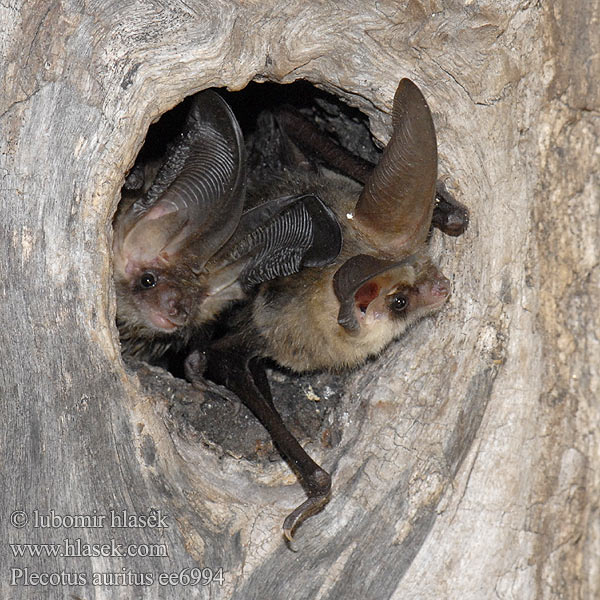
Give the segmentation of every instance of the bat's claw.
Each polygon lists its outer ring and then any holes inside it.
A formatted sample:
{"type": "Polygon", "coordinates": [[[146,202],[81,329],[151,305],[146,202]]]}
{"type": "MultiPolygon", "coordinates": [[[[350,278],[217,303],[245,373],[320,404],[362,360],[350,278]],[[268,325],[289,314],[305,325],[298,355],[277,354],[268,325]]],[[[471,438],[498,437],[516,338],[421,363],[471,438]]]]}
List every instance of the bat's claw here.
{"type": "Polygon", "coordinates": [[[197,390],[201,392],[209,392],[229,401],[233,402],[235,409],[234,416],[237,416],[241,407],[240,399],[232,392],[227,388],[204,378],[204,374],[207,364],[207,359],[206,354],[195,349],[184,361],[184,370],[186,378],[193,386],[197,390]]]}
{"type": "Polygon", "coordinates": [[[311,474],[310,478],[304,481],[305,486],[308,490],[309,496],[306,500],[289,514],[284,521],[283,526],[283,535],[290,544],[293,540],[293,534],[298,525],[306,519],[320,511],[327,503],[330,499],[331,485],[331,477],[325,470],[319,469],[311,474]]]}
{"type": "Polygon", "coordinates": [[[469,212],[467,208],[450,194],[442,182],[438,182],[436,192],[436,202],[433,213],[432,220],[432,225],[436,227],[445,234],[454,237],[462,235],[469,225],[469,212]]]}
{"type": "Polygon", "coordinates": [[[184,362],[184,369],[185,375],[188,381],[193,384],[198,384],[200,387],[204,382],[203,375],[206,369],[207,361],[206,355],[198,350],[193,350],[186,358],[184,362]]]}

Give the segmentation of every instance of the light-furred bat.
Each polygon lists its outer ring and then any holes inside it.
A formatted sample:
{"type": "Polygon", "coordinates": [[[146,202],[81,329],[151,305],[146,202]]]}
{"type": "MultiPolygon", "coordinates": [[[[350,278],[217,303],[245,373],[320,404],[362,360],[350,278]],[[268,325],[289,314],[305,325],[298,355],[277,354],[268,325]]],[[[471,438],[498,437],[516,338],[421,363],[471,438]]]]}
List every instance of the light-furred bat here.
{"type": "Polygon", "coordinates": [[[272,278],[291,274],[304,267],[320,267],[336,258],[341,246],[340,227],[332,212],[311,194],[279,197],[243,213],[246,182],[245,150],[240,128],[229,106],[215,91],[207,90],[194,97],[182,132],[169,148],[161,165],[155,161],[135,170],[128,179],[128,187],[138,191],[125,193],[114,222],[114,275],[117,298],[117,320],[124,354],[151,360],[158,358],[170,348],[181,348],[202,337],[203,328],[231,303],[244,299],[251,288],[272,278]]]}
{"type": "MultiPolygon", "coordinates": [[[[441,307],[451,292],[449,283],[428,256],[425,244],[431,225],[435,203],[437,172],[437,144],[433,120],[428,106],[417,85],[404,78],[398,86],[394,99],[392,117],[393,133],[378,164],[364,179],[364,188],[348,178],[315,166],[302,152],[303,141],[300,127],[275,116],[275,123],[283,153],[292,157],[292,166],[285,166],[269,176],[259,172],[249,190],[250,195],[280,194],[287,189],[299,190],[316,195],[333,210],[343,228],[343,249],[333,264],[264,283],[252,303],[240,312],[228,335],[214,343],[208,353],[208,374],[215,381],[234,391],[259,417],[305,488],[308,498],[285,519],[283,528],[285,537],[291,540],[294,529],[304,519],[322,508],[329,499],[331,476],[312,460],[287,430],[275,408],[261,360],[266,357],[297,372],[321,369],[338,369],[360,365],[367,357],[375,355],[417,320],[441,307]]],[[[324,160],[339,171],[351,176],[354,168],[336,163],[348,159],[334,149],[332,158],[328,149],[324,160]]],[[[466,226],[467,215],[450,205],[450,220],[466,226]]]]}

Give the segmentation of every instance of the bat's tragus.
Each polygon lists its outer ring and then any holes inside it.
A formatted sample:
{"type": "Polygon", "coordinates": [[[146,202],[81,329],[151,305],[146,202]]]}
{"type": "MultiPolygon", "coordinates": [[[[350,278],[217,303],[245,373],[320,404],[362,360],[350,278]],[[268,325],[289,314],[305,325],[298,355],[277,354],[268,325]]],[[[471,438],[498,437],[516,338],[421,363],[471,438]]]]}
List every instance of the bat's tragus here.
{"type": "Polygon", "coordinates": [[[230,106],[214,91],[201,92],[190,100],[182,129],[159,159],[142,161],[129,175],[123,201],[115,219],[114,255],[118,321],[124,353],[156,362],[174,351],[185,357],[183,369],[189,381],[201,389],[236,396],[257,416],[302,484],[309,498],[287,516],[282,530],[289,541],[299,523],[325,506],[331,494],[331,476],[311,459],[286,426],[274,404],[264,365],[265,358],[298,373],[326,370],[337,372],[360,364],[377,353],[415,321],[439,308],[450,294],[450,284],[428,257],[425,243],[432,224],[451,235],[459,235],[468,224],[468,213],[437,184],[437,147],[433,119],[423,95],[413,82],[401,80],[393,102],[391,139],[376,167],[376,153],[360,157],[333,140],[306,111],[293,106],[271,107],[259,114],[252,130],[241,113],[244,135],[230,106]]]}

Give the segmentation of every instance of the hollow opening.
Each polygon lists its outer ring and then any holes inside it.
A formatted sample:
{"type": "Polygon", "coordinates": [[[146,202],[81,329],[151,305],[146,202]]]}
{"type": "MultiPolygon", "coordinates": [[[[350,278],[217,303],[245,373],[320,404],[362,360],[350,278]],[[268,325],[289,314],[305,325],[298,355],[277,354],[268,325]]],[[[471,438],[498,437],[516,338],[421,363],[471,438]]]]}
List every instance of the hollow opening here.
{"type": "MultiPolygon", "coordinates": [[[[158,358],[145,356],[143,362],[124,354],[125,361],[136,373],[149,392],[169,399],[169,415],[181,433],[222,453],[252,459],[264,457],[275,459],[279,457],[268,434],[246,407],[221,397],[213,390],[198,392],[185,380],[184,361],[197,340],[193,339],[174,349],[170,348],[158,358]],[[149,367],[147,362],[169,373],[149,367]]],[[[277,159],[262,126],[266,117],[284,105],[291,106],[351,153],[372,164],[377,163],[380,153],[370,135],[367,118],[359,111],[350,107],[334,96],[320,90],[304,80],[288,85],[251,83],[240,92],[217,91],[231,108],[241,128],[247,156],[247,174],[249,185],[257,185],[256,179],[265,176],[265,162],[277,159]]],[[[341,438],[342,426],[338,406],[351,373],[320,372],[297,375],[269,361],[267,373],[276,407],[293,435],[303,442],[310,440],[325,447],[335,446],[341,438]]],[[[127,179],[122,193],[124,206],[139,196],[141,190],[148,190],[156,173],[156,165],[162,163],[184,128],[190,105],[189,97],[150,126],[145,142],[127,179]]],[[[235,303],[220,314],[211,324],[202,345],[222,335],[228,322],[239,308],[240,303],[235,303]]],[[[289,189],[289,194],[300,193],[304,190],[289,189]]]]}

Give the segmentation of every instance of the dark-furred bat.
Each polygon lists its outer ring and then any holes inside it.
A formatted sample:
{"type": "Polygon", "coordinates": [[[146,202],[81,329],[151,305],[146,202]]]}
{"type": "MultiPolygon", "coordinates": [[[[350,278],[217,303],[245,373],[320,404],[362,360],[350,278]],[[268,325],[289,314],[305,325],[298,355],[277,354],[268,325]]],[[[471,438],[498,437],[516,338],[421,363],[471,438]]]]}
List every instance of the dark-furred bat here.
{"type": "MultiPolygon", "coordinates": [[[[213,344],[208,354],[208,375],[232,390],[253,410],[270,432],[276,445],[295,471],[309,498],[291,513],[284,522],[284,535],[290,540],[294,529],[304,519],[322,508],[329,498],[331,483],[330,475],[315,463],[288,432],[274,406],[261,359],[270,358],[283,366],[298,372],[320,369],[339,369],[359,365],[368,357],[377,354],[412,323],[442,306],[451,291],[449,283],[428,256],[425,244],[431,225],[435,204],[437,173],[437,146],[434,125],[428,105],[417,86],[405,78],[398,86],[394,99],[392,117],[393,133],[377,166],[369,171],[362,165],[364,175],[358,175],[345,151],[329,148],[319,156],[330,167],[365,183],[364,187],[346,177],[316,166],[302,150],[317,154],[314,139],[307,141],[301,125],[275,114],[273,135],[282,150],[281,168],[270,174],[268,164],[263,170],[257,169],[249,190],[250,197],[277,196],[287,190],[301,190],[319,197],[333,210],[342,226],[343,249],[333,264],[262,283],[255,299],[239,313],[230,333],[213,344]]],[[[449,204],[450,222],[466,228],[467,214],[459,204],[449,204]]],[[[453,233],[454,226],[447,227],[442,223],[442,231],[453,233]]]]}
{"type": "Polygon", "coordinates": [[[125,194],[114,221],[114,274],[117,297],[117,321],[124,353],[149,360],[157,359],[171,347],[180,348],[202,337],[203,328],[231,303],[243,299],[252,287],[272,278],[291,274],[304,267],[321,266],[336,258],[341,246],[340,228],[332,212],[313,195],[305,194],[277,198],[243,213],[246,182],[245,150],[240,128],[229,106],[215,91],[200,92],[193,98],[183,131],[170,146],[162,163],[154,161],[135,169],[127,180],[129,191],[125,194]]]}

